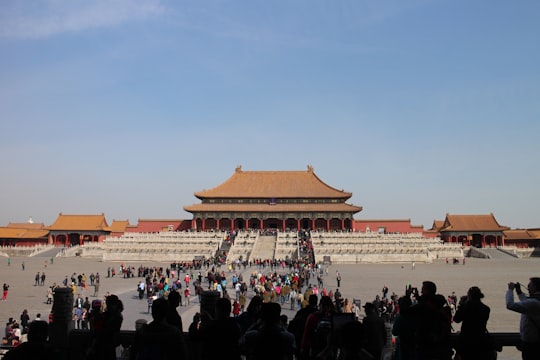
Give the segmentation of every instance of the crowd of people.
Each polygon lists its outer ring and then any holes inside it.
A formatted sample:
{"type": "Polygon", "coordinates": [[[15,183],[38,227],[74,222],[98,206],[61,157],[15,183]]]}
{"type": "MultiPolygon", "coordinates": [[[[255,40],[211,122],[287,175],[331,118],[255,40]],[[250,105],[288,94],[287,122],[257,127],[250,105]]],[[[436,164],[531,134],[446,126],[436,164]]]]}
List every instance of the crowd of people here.
{"type": "MultiPolygon", "coordinates": [[[[133,344],[130,348],[130,359],[203,359],[214,358],[241,359],[332,359],[353,360],[380,359],[391,344],[389,334],[395,338],[393,358],[397,360],[452,359],[494,359],[496,350],[487,329],[491,309],[482,302],[483,294],[478,286],[469,287],[466,295],[459,297],[454,293],[447,296],[438,293],[435,282],[423,281],[419,289],[408,283],[402,291],[391,291],[386,285],[362,306],[359,299],[343,298],[340,291],[343,279],[338,269],[332,277],[326,264],[314,264],[308,235],[302,238],[302,255],[299,260],[255,259],[251,262],[232,263],[226,268],[204,260],[185,263],[172,263],[169,268],[120,266],[119,271],[125,278],[140,277],[136,290],[141,301],[146,298],[153,321],[138,323],[133,344]],[[178,306],[188,306],[193,292],[201,303],[208,290],[219,295],[211,307],[203,305],[186,330],[178,313],[178,306]],[[290,320],[282,312],[285,306],[296,313],[290,320]],[[457,344],[451,344],[451,332],[459,332],[457,344]],[[241,267],[250,266],[250,275],[241,272],[241,267]]],[[[61,285],[71,287],[75,298],[73,305],[73,328],[92,331],[93,340],[85,355],[89,359],[113,359],[119,342],[123,305],[119,297],[107,293],[103,298],[91,301],[85,292],[88,282],[99,290],[100,276],[98,271],[87,276],[83,273],[67,275],[61,285]]],[[[521,314],[520,329],[522,356],[524,360],[540,359],[540,278],[533,277],[527,286],[528,296],[520,283],[509,283],[506,298],[507,309],[521,314]]],[[[2,343],[17,347],[6,354],[5,359],[14,359],[17,353],[41,350],[46,360],[50,350],[43,336],[47,323],[38,316],[33,321],[25,309],[18,320],[9,318],[2,343]],[[29,345],[19,345],[26,334],[29,345]]],[[[47,302],[52,301],[52,295],[59,285],[53,284],[47,291],[47,302]]],[[[42,286],[45,274],[37,273],[35,286],[42,286]]],[[[109,266],[106,277],[115,276],[116,270],[109,266]]]]}

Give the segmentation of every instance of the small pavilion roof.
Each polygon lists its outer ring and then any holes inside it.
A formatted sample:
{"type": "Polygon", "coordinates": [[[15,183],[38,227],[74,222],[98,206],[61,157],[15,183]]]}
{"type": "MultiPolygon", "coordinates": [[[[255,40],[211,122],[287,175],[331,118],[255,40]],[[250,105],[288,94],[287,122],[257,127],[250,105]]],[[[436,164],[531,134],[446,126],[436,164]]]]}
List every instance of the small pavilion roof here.
{"type": "Polygon", "coordinates": [[[58,217],[54,223],[46,228],[47,230],[66,231],[64,230],[81,231],[110,231],[110,229],[103,213],[98,215],[68,215],[60,213],[58,217]]]}
{"type": "Polygon", "coordinates": [[[535,233],[525,229],[516,229],[512,230],[505,230],[503,233],[506,239],[513,240],[513,239],[518,240],[530,239],[534,239],[538,237],[535,233]]]}
{"type": "Polygon", "coordinates": [[[450,231],[464,231],[468,232],[473,231],[502,231],[510,229],[504,226],[499,225],[492,213],[485,215],[453,215],[447,214],[443,225],[440,229],[441,232],[450,231]]]}
{"type": "Polygon", "coordinates": [[[130,226],[129,220],[113,220],[111,225],[110,228],[111,232],[120,233],[125,231],[126,227],[130,226]]]}
{"type": "Polygon", "coordinates": [[[44,223],[32,223],[28,222],[20,223],[11,223],[11,222],[6,226],[10,228],[27,229],[35,229],[37,230],[42,229],[45,227],[44,223]]]}
{"type": "Polygon", "coordinates": [[[428,230],[436,231],[440,231],[438,230],[440,229],[444,226],[445,222],[444,220],[434,220],[433,223],[432,228],[428,230]]]}
{"type": "Polygon", "coordinates": [[[17,228],[12,226],[13,227],[0,227],[0,238],[9,239],[35,239],[48,237],[49,230],[39,229],[17,228]]]}

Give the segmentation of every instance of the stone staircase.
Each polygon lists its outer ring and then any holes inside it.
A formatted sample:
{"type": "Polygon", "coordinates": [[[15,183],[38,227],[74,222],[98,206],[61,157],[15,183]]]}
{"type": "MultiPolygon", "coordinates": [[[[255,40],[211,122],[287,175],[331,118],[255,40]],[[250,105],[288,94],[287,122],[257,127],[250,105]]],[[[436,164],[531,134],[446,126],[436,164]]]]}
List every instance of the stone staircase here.
{"type": "Polygon", "coordinates": [[[476,249],[487,255],[488,260],[489,259],[515,259],[519,256],[515,255],[512,255],[497,248],[483,248],[481,249],[476,249]]]}
{"type": "Polygon", "coordinates": [[[274,259],[277,237],[274,235],[260,235],[257,239],[250,257],[250,259],[274,259]]]}

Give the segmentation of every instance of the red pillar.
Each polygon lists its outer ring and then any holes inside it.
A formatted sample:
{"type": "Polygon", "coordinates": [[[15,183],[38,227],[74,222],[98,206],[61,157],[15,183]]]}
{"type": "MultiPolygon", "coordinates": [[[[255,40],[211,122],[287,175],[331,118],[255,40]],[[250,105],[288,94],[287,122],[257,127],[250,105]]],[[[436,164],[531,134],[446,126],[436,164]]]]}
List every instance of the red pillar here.
{"type": "Polygon", "coordinates": [[[263,227],[264,219],[260,218],[262,219],[259,219],[260,223],[260,230],[263,230],[263,227]]]}
{"type": "Polygon", "coordinates": [[[341,230],[344,230],[344,220],[342,217],[341,222],[341,230]]]}
{"type": "Polygon", "coordinates": [[[282,219],[282,227],[281,231],[285,231],[286,221],[285,219],[282,219]]]}
{"type": "Polygon", "coordinates": [[[330,221],[328,218],[326,221],[326,231],[329,231],[330,229],[330,221]]]}
{"type": "Polygon", "coordinates": [[[217,229],[215,230],[219,230],[220,228],[220,220],[218,217],[216,220],[216,225],[217,229]]]}
{"type": "Polygon", "coordinates": [[[300,231],[301,227],[300,229],[301,224],[300,223],[300,219],[297,219],[297,231],[300,231]]]}
{"type": "Polygon", "coordinates": [[[315,219],[312,219],[312,230],[316,229],[315,228],[315,219]]]}

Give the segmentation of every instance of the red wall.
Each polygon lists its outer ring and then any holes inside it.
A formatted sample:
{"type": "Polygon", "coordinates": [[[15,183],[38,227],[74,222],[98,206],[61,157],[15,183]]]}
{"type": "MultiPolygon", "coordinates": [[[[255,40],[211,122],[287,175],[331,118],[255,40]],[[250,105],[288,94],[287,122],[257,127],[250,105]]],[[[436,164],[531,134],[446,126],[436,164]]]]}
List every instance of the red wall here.
{"type": "Polygon", "coordinates": [[[423,227],[411,225],[410,219],[404,220],[382,220],[355,220],[353,227],[354,231],[365,232],[368,226],[371,232],[378,232],[380,227],[385,228],[386,233],[423,233],[423,227]]]}

